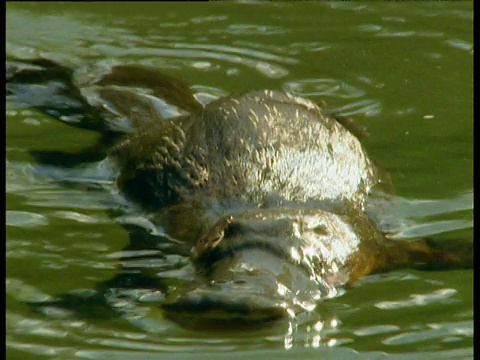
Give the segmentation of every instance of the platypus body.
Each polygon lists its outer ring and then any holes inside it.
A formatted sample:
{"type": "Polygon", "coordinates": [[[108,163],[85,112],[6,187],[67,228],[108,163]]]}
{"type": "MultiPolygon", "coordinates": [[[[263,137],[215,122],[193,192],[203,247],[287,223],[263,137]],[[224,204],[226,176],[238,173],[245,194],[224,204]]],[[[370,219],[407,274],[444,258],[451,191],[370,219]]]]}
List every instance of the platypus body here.
{"type": "MultiPolygon", "coordinates": [[[[169,241],[182,245],[195,269],[195,278],[181,286],[164,289],[167,295],[161,306],[166,316],[186,326],[200,327],[209,325],[264,324],[301,311],[312,311],[321,299],[335,296],[340,288],[351,285],[363,275],[400,267],[441,268],[470,266],[472,261],[451,251],[444,251],[423,240],[405,242],[389,240],[366,211],[367,201],[372,192],[380,192],[391,187],[388,178],[374,166],[357,138],[342,121],[311,101],[280,91],[256,91],[221,98],[206,105],[199,104],[188,85],[180,80],[153,69],[124,65],[112,67],[108,72],[79,81],[74,71],[45,59],[11,63],[7,70],[7,94],[72,125],[101,132],[102,136],[97,144],[76,154],[35,152],[38,160],[45,162],[60,162],[69,166],[104,158],[115,170],[116,186],[133,207],[142,209],[142,215],[165,233],[167,237],[149,237],[150,248],[161,248],[155,244],[169,241]],[[42,85],[51,95],[40,101],[28,91],[32,85],[42,85]],[[165,120],[161,110],[164,102],[178,110],[178,115],[165,120]]],[[[139,242],[129,247],[139,249],[139,242]]]]}

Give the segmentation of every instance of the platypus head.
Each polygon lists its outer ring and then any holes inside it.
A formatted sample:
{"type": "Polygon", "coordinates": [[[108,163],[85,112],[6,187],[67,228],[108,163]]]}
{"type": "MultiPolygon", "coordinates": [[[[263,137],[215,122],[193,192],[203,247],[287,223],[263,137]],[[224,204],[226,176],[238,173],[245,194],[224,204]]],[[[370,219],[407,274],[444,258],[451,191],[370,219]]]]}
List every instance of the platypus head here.
{"type": "Polygon", "coordinates": [[[167,316],[189,327],[224,327],[254,324],[268,324],[289,315],[293,316],[298,310],[309,311],[314,309],[319,299],[335,296],[337,287],[348,281],[348,263],[352,255],[358,250],[359,240],[356,234],[342,217],[323,210],[311,209],[268,209],[264,210],[251,210],[222,217],[199,237],[192,257],[197,269],[198,278],[186,289],[182,289],[162,306],[167,316]]]}

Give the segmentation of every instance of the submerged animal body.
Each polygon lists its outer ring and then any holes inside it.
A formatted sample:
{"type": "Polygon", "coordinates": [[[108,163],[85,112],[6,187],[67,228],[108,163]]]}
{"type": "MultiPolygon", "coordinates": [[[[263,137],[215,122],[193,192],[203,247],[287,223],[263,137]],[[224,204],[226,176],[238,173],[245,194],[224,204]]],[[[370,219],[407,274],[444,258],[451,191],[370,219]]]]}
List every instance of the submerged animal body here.
{"type": "Polygon", "coordinates": [[[103,134],[93,153],[90,148],[73,158],[36,153],[40,159],[57,158],[83,161],[102,158],[104,154],[118,173],[116,184],[127,199],[144,209],[144,216],[165,232],[171,240],[187,246],[196,275],[192,281],[170,292],[161,306],[167,316],[188,326],[212,324],[266,323],[296,312],[313,310],[320,299],[335,296],[340,288],[350,285],[363,275],[402,266],[425,267],[445,267],[463,264],[463,259],[454,254],[435,249],[425,241],[397,242],[388,240],[365,210],[369,195],[376,189],[388,187],[389,183],[372,163],[356,136],[336,119],[311,101],[279,91],[258,91],[221,98],[203,107],[196,101],[189,88],[179,80],[150,69],[119,65],[87,84],[74,83],[72,71],[46,60],[30,61],[30,67],[11,70],[7,82],[7,92],[16,96],[25,91],[25,84],[58,82],[60,75],[65,85],[53,91],[69,99],[71,106],[67,108],[47,103],[33,105],[60,119],[66,110],[77,115],[74,125],[99,131],[103,134]],[[182,110],[174,119],[164,120],[158,109],[158,97],[182,110]],[[94,93],[94,101],[84,95],[86,90],[94,93]]]}
{"type": "MultiPolygon", "coordinates": [[[[372,270],[379,259],[375,253],[385,240],[362,210],[369,191],[380,181],[375,168],[366,155],[358,140],[348,130],[310,101],[276,91],[260,91],[220,100],[208,105],[200,112],[166,126],[162,124],[151,124],[113,148],[110,154],[121,170],[118,180],[119,187],[133,200],[160,208],[181,205],[186,213],[165,214],[169,224],[186,225],[185,216],[195,216],[196,220],[188,230],[189,242],[196,244],[193,256],[199,275],[192,289],[181,293],[164,305],[170,315],[189,316],[195,311],[197,321],[227,318],[247,321],[271,319],[282,316],[293,304],[310,309],[318,299],[335,295],[337,288],[372,270]]],[[[178,234],[172,229],[169,233],[177,239],[185,239],[185,235],[178,234]]]]}

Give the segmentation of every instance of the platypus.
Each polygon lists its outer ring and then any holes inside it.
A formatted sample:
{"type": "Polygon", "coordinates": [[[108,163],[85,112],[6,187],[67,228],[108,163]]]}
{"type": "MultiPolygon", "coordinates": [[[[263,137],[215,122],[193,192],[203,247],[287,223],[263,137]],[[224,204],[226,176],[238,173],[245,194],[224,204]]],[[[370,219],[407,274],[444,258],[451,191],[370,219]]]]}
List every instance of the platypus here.
{"type": "MultiPolygon", "coordinates": [[[[312,311],[321,300],[335,296],[341,288],[349,287],[364,275],[404,267],[428,269],[470,267],[472,263],[471,251],[446,250],[429,240],[391,241],[365,209],[373,193],[383,194],[392,188],[389,178],[373,164],[348,122],[309,100],[279,90],[261,90],[227,96],[205,104],[200,103],[188,85],[181,80],[155,69],[131,65],[119,65],[97,74],[92,72],[82,78],[77,72],[47,59],[7,62],[7,96],[39,109],[61,121],[102,133],[98,143],[76,154],[57,152],[32,152],[38,160],[71,167],[90,161],[107,161],[113,172],[116,186],[127,201],[157,228],[161,228],[166,236],[149,238],[149,248],[162,248],[156,242],[179,243],[196,271],[192,281],[165,290],[167,295],[160,305],[168,318],[190,327],[216,325],[265,324],[302,311],[312,311]],[[172,116],[164,116],[165,103],[177,112],[172,116]],[[43,97],[38,97],[34,85],[42,85],[43,97]]],[[[138,243],[129,246],[138,249],[145,245],[138,243]]]]}

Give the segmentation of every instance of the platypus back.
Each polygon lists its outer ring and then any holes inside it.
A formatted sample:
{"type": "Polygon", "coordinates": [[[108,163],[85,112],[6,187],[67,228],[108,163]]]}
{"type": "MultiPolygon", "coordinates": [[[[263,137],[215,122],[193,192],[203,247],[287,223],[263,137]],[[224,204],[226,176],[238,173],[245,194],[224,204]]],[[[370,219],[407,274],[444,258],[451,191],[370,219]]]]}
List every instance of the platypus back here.
{"type": "Polygon", "coordinates": [[[276,206],[285,202],[305,203],[318,201],[338,204],[349,202],[348,206],[361,207],[371,189],[381,181],[374,166],[367,156],[358,139],[339,123],[310,101],[277,91],[258,91],[220,99],[208,105],[200,112],[165,123],[152,122],[113,148],[110,155],[116,159],[121,170],[119,185],[128,195],[142,203],[152,203],[159,207],[175,202],[189,201],[192,196],[218,199],[235,199],[257,206],[276,206]]]}

